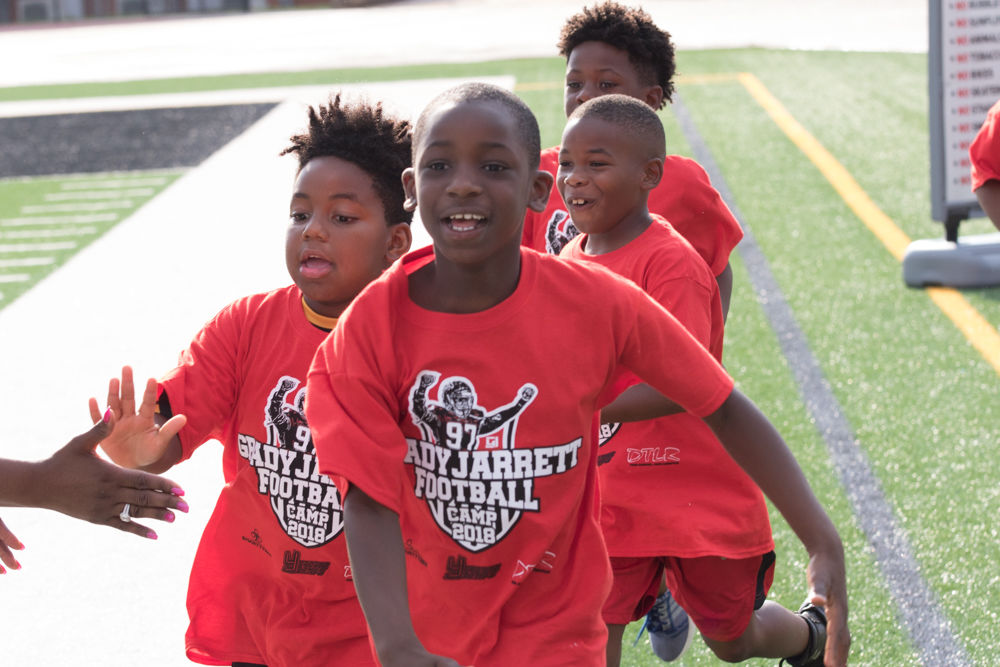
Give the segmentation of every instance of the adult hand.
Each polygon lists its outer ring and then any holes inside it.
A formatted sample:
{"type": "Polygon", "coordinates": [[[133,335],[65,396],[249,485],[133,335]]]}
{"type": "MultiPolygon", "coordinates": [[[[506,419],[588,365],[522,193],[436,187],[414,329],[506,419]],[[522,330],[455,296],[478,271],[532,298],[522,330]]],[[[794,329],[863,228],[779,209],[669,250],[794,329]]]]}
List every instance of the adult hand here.
{"type": "Polygon", "coordinates": [[[172,480],[144,472],[122,468],[99,457],[95,451],[99,442],[113,431],[114,418],[110,411],[89,431],[76,437],[46,460],[33,464],[31,469],[32,487],[37,490],[34,502],[21,504],[55,510],[72,517],[108,526],[146,538],[156,539],[156,533],[133,519],[152,519],[173,522],[175,517],[173,510],[188,512],[188,505],[181,497],[184,491],[172,480]],[[123,519],[125,506],[129,506],[128,521],[123,519]]]}

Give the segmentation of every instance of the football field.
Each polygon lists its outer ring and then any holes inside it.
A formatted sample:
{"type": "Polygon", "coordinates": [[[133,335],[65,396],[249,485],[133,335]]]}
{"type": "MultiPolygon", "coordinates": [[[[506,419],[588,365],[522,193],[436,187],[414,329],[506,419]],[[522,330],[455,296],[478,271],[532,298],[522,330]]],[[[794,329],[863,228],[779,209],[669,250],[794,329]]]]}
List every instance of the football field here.
{"type": "MultiPolygon", "coordinates": [[[[745,226],[746,238],[731,258],[735,280],[723,363],[786,438],[846,542],[854,665],[990,665],[1000,649],[1000,625],[994,601],[1000,594],[1000,455],[1000,290],[907,289],[901,278],[900,254],[909,240],[944,236],[930,216],[926,56],[920,53],[737,48],[680,50],[676,99],[662,114],[670,152],[696,157],[745,226]]],[[[206,319],[235,297],[284,284],[283,234],[294,161],[276,155],[304,120],[303,105],[341,88],[382,98],[410,115],[453,80],[489,79],[512,87],[536,111],[546,146],[558,143],[562,127],[562,62],[553,56],[477,61],[83,82],[0,88],[0,412],[5,428],[0,456],[40,458],[88,426],[86,402],[124,362],[134,364],[140,377],[160,375],[206,319]]],[[[183,664],[184,590],[196,542],[222,482],[218,448],[207,447],[168,475],[186,489],[193,513],[156,529],[160,540],[149,542],[34,510],[4,510],[0,515],[26,544],[22,571],[0,576],[3,664],[183,664]]],[[[771,598],[795,609],[805,596],[805,553],[779,515],[772,514],[778,562],[771,598]]],[[[627,631],[623,665],[656,666],[645,637],[632,648],[636,627],[627,631]]],[[[719,664],[697,638],[681,665],[719,664]]],[[[988,221],[964,223],[961,235],[991,231],[988,221]]]]}

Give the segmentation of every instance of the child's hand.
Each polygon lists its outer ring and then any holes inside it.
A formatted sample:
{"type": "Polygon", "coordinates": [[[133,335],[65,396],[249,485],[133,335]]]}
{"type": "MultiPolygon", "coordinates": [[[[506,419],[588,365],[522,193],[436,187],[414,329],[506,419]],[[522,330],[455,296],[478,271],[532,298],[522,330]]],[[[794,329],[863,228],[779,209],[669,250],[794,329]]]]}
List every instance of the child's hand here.
{"type": "MultiPolygon", "coordinates": [[[[11,549],[18,550],[23,549],[23,546],[13,533],[9,530],[0,518],[0,561],[12,569],[20,569],[20,565],[11,552],[11,549]]],[[[6,570],[0,565],[0,574],[4,574],[6,570]]]]}
{"type": "MultiPolygon", "coordinates": [[[[148,380],[138,413],[135,409],[134,386],[132,369],[127,366],[122,369],[121,381],[113,377],[109,383],[107,403],[108,409],[116,419],[113,431],[101,444],[103,451],[118,465],[129,468],[143,468],[161,460],[171,442],[187,421],[185,416],[179,415],[174,416],[161,425],[156,424],[155,406],[157,395],[157,384],[155,379],[148,380]]],[[[97,399],[91,398],[89,402],[91,417],[94,422],[100,421],[102,417],[97,399]]]]}
{"type": "Polygon", "coordinates": [[[851,641],[847,620],[848,615],[845,568],[842,547],[838,558],[822,553],[812,554],[807,570],[807,578],[811,585],[809,599],[815,605],[824,608],[827,619],[827,639],[824,662],[827,667],[838,667],[847,664],[851,641]]]}
{"type": "Polygon", "coordinates": [[[154,519],[172,522],[175,518],[172,508],[187,513],[188,505],[181,497],[183,491],[171,480],[140,471],[123,469],[98,457],[95,453],[98,442],[112,431],[113,419],[109,414],[108,419],[100,421],[88,432],[76,437],[46,460],[32,465],[32,486],[37,489],[38,499],[31,505],[57,511],[72,517],[111,527],[155,540],[156,534],[133,519],[154,519]],[[127,521],[123,516],[126,503],[129,511],[127,521]]]}

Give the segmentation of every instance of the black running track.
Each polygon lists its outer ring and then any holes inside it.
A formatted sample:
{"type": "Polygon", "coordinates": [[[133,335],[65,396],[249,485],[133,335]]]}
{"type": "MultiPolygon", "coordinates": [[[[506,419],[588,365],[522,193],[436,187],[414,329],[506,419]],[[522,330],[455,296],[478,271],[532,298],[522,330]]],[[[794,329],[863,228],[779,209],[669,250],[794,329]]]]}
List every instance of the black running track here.
{"type": "Polygon", "coordinates": [[[61,174],[158,169],[196,166],[246,129],[273,108],[276,104],[249,104],[136,110],[9,118],[0,118],[0,178],[61,174]]]}

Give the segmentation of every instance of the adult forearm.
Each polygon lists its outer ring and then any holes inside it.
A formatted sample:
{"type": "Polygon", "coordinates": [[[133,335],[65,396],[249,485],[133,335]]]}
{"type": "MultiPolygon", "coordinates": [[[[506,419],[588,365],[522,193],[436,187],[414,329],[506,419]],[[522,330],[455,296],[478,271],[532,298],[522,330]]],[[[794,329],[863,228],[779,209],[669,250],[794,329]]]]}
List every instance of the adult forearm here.
{"type": "Polygon", "coordinates": [[[40,487],[35,481],[35,471],[37,463],[4,459],[0,459],[0,506],[20,506],[25,507],[38,506],[40,487]]]}

